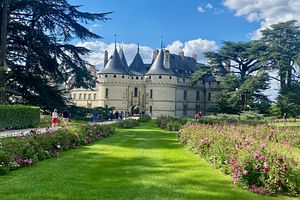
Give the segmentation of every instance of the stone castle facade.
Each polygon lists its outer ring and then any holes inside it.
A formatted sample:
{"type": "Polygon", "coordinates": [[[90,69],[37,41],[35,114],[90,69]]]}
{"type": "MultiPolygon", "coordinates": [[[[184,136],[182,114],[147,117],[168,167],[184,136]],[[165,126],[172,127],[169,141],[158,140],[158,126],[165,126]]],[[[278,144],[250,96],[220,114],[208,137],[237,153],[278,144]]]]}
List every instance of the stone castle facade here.
{"type": "Polygon", "coordinates": [[[108,54],[105,50],[104,68],[100,71],[96,71],[94,67],[91,72],[97,82],[96,87],[91,90],[78,88],[70,91],[73,103],[78,106],[91,108],[98,107],[114,107],[114,111],[120,111],[132,113],[147,113],[153,116],[159,116],[164,115],[193,117],[195,113],[200,111],[205,113],[214,108],[216,95],[222,91],[223,82],[222,75],[225,69],[220,70],[215,74],[207,75],[195,84],[192,84],[191,75],[199,67],[196,56],[188,57],[181,51],[179,55],[171,54],[165,49],[155,50],[153,53],[153,60],[151,64],[145,64],[142,59],[139,52],[139,48],[131,64],[128,65],[122,49],[118,52],[116,47],[113,53],[109,59],[108,54]]]}

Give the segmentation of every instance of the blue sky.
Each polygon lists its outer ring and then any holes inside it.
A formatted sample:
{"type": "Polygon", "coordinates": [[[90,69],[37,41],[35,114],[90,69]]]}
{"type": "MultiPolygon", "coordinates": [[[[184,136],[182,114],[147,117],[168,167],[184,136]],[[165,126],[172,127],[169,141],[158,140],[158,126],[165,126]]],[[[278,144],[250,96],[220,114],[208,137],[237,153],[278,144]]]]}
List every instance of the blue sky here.
{"type": "Polygon", "coordinates": [[[234,11],[225,6],[223,1],[213,0],[171,0],[101,0],[71,0],[71,4],[83,5],[81,10],[92,12],[101,12],[114,11],[110,16],[112,19],[104,23],[98,22],[88,25],[93,31],[104,37],[103,41],[108,43],[113,42],[114,38],[113,34],[117,34],[118,41],[128,43],[140,43],[155,48],[160,47],[160,38],[163,34],[165,44],[169,44],[176,40],[185,41],[200,38],[215,41],[219,46],[224,41],[230,40],[237,41],[247,41],[252,38],[248,35],[260,27],[259,21],[253,22],[248,22],[246,18],[235,16],[234,11]]]}

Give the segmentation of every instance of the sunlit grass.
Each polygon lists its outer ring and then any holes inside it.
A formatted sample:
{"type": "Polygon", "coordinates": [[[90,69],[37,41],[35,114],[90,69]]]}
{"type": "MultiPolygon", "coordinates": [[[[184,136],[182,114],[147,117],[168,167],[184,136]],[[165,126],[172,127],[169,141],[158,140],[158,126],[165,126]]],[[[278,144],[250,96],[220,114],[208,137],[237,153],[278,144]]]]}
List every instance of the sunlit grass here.
{"type": "Polygon", "coordinates": [[[25,199],[48,200],[46,199],[69,200],[107,199],[118,200],[120,199],[137,200],[147,199],[152,200],[162,200],[166,199],[175,200],[208,200],[212,199],[229,200],[237,200],[288,199],[290,200],[298,198],[278,197],[265,197],[259,196],[239,187],[232,185],[230,177],[224,175],[220,172],[211,168],[207,162],[193,154],[177,141],[175,132],[169,132],[158,129],[153,122],[144,124],[134,129],[117,129],[116,134],[89,146],[63,153],[61,157],[40,162],[33,166],[8,173],[9,175],[0,177],[0,200],[13,199],[18,200],[25,199]]]}

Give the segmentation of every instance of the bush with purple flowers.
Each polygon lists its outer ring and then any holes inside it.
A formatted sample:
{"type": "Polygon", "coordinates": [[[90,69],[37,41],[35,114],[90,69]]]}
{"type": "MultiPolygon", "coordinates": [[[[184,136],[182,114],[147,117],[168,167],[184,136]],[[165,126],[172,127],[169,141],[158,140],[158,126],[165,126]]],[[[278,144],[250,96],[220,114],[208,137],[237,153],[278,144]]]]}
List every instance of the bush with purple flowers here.
{"type": "Polygon", "coordinates": [[[295,195],[299,194],[300,182],[299,164],[297,162],[297,157],[294,150],[299,147],[300,135],[296,129],[278,128],[265,125],[254,126],[244,125],[196,125],[190,124],[182,128],[178,134],[180,141],[190,146],[195,152],[211,162],[212,165],[228,174],[232,176],[232,182],[246,187],[252,191],[259,194],[272,194],[285,193],[291,195],[295,195]]]}
{"type": "Polygon", "coordinates": [[[16,137],[12,138],[6,138],[0,139],[0,175],[5,175],[8,171],[13,170],[26,166],[30,166],[36,162],[42,160],[50,158],[59,156],[61,152],[69,149],[73,149],[81,146],[89,144],[97,140],[110,136],[115,130],[110,126],[98,125],[97,126],[83,125],[77,126],[73,126],[66,129],[60,129],[54,132],[49,132],[44,134],[40,134],[33,130],[29,135],[16,137]]]}

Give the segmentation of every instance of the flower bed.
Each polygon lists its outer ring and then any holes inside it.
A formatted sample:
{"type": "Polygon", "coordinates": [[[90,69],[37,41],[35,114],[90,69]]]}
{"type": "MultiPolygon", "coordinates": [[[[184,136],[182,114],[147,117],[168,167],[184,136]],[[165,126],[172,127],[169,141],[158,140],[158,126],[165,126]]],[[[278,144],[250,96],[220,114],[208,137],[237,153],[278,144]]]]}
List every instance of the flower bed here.
{"type": "Polygon", "coordinates": [[[125,119],[127,120],[123,120],[118,123],[119,127],[124,128],[131,128],[135,127],[139,125],[139,121],[134,119],[125,119]]]}
{"type": "Polygon", "coordinates": [[[299,146],[300,136],[296,130],[280,129],[265,125],[258,126],[238,125],[194,125],[190,124],[185,126],[179,131],[178,135],[181,142],[189,145],[195,152],[203,157],[207,160],[214,166],[231,175],[233,183],[242,185],[248,188],[252,191],[261,194],[287,193],[291,195],[295,195],[299,194],[300,182],[299,166],[295,154],[295,148],[299,146]]]}
{"type": "Polygon", "coordinates": [[[188,120],[185,118],[176,117],[166,116],[160,116],[162,117],[158,117],[156,123],[157,121],[158,126],[163,129],[171,131],[178,131],[181,127],[187,123],[188,123],[188,120]]]}
{"type": "Polygon", "coordinates": [[[18,169],[18,168],[31,165],[38,161],[50,158],[59,156],[61,151],[65,151],[69,149],[73,149],[84,145],[89,144],[99,139],[109,136],[113,133],[114,129],[109,126],[93,126],[86,125],[82,126],[77,126],[71,127],[67,129],[61,129],[57,131],[53,132],[49,132],[44,134],[39,134],[35,131],[32,131],[30,135],[22,136],[23,137],[5,138],[0,140],[0,175],[5,175],[8,171],[18,169]]]}

